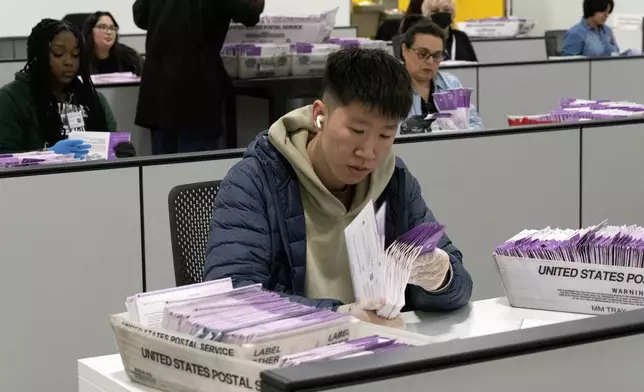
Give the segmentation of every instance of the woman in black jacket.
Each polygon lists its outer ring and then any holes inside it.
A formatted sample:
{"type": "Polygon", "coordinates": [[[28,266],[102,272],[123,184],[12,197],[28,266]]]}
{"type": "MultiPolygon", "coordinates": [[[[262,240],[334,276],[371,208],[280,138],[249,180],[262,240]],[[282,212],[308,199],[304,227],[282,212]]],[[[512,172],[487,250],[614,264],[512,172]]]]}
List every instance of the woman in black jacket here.
{"type": "Polygon", "coordinates": [[[140,76],[142,68],[141,58],[135,50],[118,42],[119,25],[110,12],[99,11],[88,17],[83,26],[83,35],[85,40],[86,50],[89,56],[90,70],[92,74],[100,74],[124,72],[130,72],[140,76]]]}
{"type": "Polygon", "coordinates": [[[422,13],[426,16],[431,18],[431,20],[445,30],[447,38],[445,47],[446,49],[446,60],[451,60],[477,62],[478,61],[473,47],[467,34],[452,27],[455,7],[455,0],[424,0],[422,7],[422,13]]]}

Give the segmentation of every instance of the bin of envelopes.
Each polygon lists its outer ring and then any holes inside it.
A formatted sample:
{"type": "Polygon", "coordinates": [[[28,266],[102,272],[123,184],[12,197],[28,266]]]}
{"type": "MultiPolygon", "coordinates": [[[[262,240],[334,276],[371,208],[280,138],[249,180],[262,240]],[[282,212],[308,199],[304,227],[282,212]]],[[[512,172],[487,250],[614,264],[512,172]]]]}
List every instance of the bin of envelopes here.
{"type": "Polygon", "coordinates": [[[536,24],[535,19],[516,17],[500,17],[496,18],[473,19],[458,23],[458,29],[464,32],[471,37],[494,38],[525,36],[529,34],[534,28],[536,24]]]}
{"type": "Polygon", "coordinates": [[[261,15],[259,23],[257,25],[250,27],[235,23],[231,24],[226,37],[225,41],[231,43],[274,43],[278,44],[302,42],[315,43],[322,43],[329,38],[335,26],[335,21],[338,8],[321,13],[305,15],[275,15],[265,14],[261,15]]]}
{"type": "Polygon", "coordinates": [[[546,228],[541,230],[524,230],[496,248],[494,254],[509,302],[516,307],[588,314],[607,314],[644,308],[644,228],[639,226],[611,226],[604,223],[579,230],[546,228]]]}
{"type": "Polygon", "coordinates": [[[321,75],[324,73],[326,62],[328,55],[336,51],[340,50],[340,46],[335,44],[322,44],[296,43],[292,49],[292,70],[291,74],[294,76],[321,75]]]}
{"type": "Polygon", "coordinates": [[[430,343],[429,337],[361,322],[346,314],[315,308],[292,302],[274,293],[263,291],[259,285],[235,289],[225,280],[143,294],[128,298],[127,305],[128,312],[111,316],[110,321],[127,375],[135,382],[170,392],[181,390],[225,392],[259,390],[261,372],[272,368],[292,366],[313,361],[332,360],[371,354],[430,343]]]}
{"type": "Polygon", "coordinates": [[[238,74],[239,78],[244,79],[274,77],[285,77],[290,75],[292,60],[290,44],[244,44],[238,46],[238,62],[239,70],[238,74]]]}

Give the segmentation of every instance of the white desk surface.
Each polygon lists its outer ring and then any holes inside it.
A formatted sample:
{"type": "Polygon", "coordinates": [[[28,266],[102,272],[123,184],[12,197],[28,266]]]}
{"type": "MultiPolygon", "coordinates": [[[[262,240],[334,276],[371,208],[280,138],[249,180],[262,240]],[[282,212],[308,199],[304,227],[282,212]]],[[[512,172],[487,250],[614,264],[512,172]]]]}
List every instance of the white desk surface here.
{"type": "MultiPolygon", "coordinates": [[[[459,310],[446,314],[418,314],[411,312],[403,314],[407,325],[407,330],[433,337],[438,342],[512,331],[524,328],[575,320],[592,316],[587,315],[553,312],[514,308],[510,307],[505,297],[474,302],[459,310]]],[[[125,372],[119,354],[78,360],[79,392],[159,392],[156,390],[131,382],[125,372]]]]}

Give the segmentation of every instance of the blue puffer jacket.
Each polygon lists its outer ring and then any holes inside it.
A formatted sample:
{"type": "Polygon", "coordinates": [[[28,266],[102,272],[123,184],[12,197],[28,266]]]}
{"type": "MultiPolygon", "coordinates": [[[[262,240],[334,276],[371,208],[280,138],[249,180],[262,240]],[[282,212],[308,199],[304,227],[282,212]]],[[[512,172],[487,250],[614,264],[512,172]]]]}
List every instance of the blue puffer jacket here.
{"type": "MultiPolygon", "coordinates": [[[[306,249],[306,233],[304,213],[298,180],[292,166],[272,145],[265,131],[251,143],[241,161],[234,165],[223,181],[216,199],[205,267],[205,279],[210,280],[231,277],[235,287],[260,283],[267,289],[281,293],[294,301],[318,307],[336,308],[343,303],[334,299],[305,299],[306,249]]],[[[408,171],[401,160],[397,159],[395,171],[386,189],[376,203],[376,208],[387,200],[386,242],[387,246],[399,236],[421,223],[435,220],[421,196],[421,190],[417,181],[408,171]]],[[[429,292],[419,286],[408,284],[405,297],[406,305],[405,310],[438,311],[452,310],[464,306],[470,299],[472,288],[472,279],[462,264],[462,255],[445,235],[438,246],[449,254],[452,267],[452,278],[449,285],[437,292],[429,292]]]]}

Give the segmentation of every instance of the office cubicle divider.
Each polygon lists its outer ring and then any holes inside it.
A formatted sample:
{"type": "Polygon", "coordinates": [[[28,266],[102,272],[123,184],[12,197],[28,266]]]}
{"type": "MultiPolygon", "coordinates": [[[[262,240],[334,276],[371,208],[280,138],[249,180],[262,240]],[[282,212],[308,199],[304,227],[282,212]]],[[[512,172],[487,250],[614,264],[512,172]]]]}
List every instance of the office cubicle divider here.
{"type": "MultiPolygon", "coordinates": [[[[70,390],[75,382],[73,367],[77,358],[108,354],[116,350],[104,315],[122,311],[124,297],[144,290],[174,286],[174,279],[169,230],[167,198],[169,190],[177,184],[222,179],[229,168],[242,157],[243,150],[135,158],[111,161],[0,170],[0,205],[4,224],[0,230],[0,251],[3,260],[7,260],[0,296],[11,299],[8,310],[30,323],[8,323],[0,329],[5,336],[20,336],[4,345],[7,361],[0,370],[0,390],[44,390],[51,380],[70,390]],[[32,341],[34,336],[42,336],[43,325],[51,339],[51,347],[43,354],[41,342],[32,341]],[[17,366],[13,358],[26,353],[28,366],[17,366]],[[30,377],[36,371],[41,377],[30,377]]],[[[581,184],[588,176],[616,177],[612,170],[597,170],[597,164],[589,163],[593,173],[586,173],[583,164],[600,151],[602,156],[619,164],[623,150],[611,150],[638,141],[629,137],[636,132],[644,139],[644,118],[586,123],[581,131],[577,123],[485,131],[441,133],[401,138],[394,147],[418,180],[427,203],[442,223],[446,224],[453,241],[464,253],[464,262],[475,282],[475,300],[504,295],[491,254],[494,247],[523,228],[540,228],[547,225],[576,228],[588,220],[582,214],[606,217],[615,223],[644,223],[640,221],[619,222],[609,214],[641,210],[639,198],[620,195],[642,189],[629,178],[621,180],[594,178],[595,183],[581,184]],[[626,140],[609,144],[601,136],[584,137],[584,132],[601,132],[626,140]],[[604,190],[603,196],[594,195],[603,181],[622,186],[619,192],[604,190]],[[587,199],[591,210],[582,208],[587,199]],[[616,211],[613,201],[623,204],[616,211]]],[[[631,156],[629,164],[644,167],[644,155],[631,156]]],[[[639,175],[634,168],[628,174],[639,175]]]]}
{"type": "Polygon", "coordinates": [[[583,169],[581,179],[583,200],[582,209],[582,226],[589,226],[599,223],[608,218],[612,224],[635,224],[644,225],[644,209],[642,205],[644,198],[644,161],[641,150],[644,145],[644,134],[641,123],[610,129],[601,127],[589,129],[584,129],[581,152],[583,150],[582,165],[583,169]],[[619,154],[606,154],[607,151],[615,151],[619,154]]]}
{"type": "Polygon", "coordinates": [[[105,315],[122,311],[125,297],[142,290],[141,230],[139,192],[139,170],[135,167],[118,168],[103,164],[95,169],[76,167],[52,171],[49,175],[39,172],[22,172],[20,176],[10,177],[3,169],[0,181],[0,212],[3,222],[0,232],[0,257],[3,261],[3,272],[0,276],[0,294],[3,298],[4,322],[0,332],[5,337],[0,362],[0,391],[30,391],[51,389],[52,385],[60,386],[61,390],[74,390],[75,359],[83,357],[111,353],[116,350],[105,315]]]}
{"type": "Polygon", "coordinates": [[[507,115],[516,115],[546,114],[558,108],[560,100],[567,97],[585,99],[589,98],[590,92],[590,61],[585,58],[581,61],[571,60],[554,63],[549,61],[508,64],[503,66],[483,65],[478,66],[478,106],[481,117],[485,126],[493,129],[507,126],[507,115]]]}
{"type": "Polygon", "coordinates": [[[131,135],[131,141],[135,147],[138,156],[147,156],[152,154],[152,144],[150,130],[139,126],[135,124],[136,113],[139,94],[139,84],[133,84],[111,85],[108,87],[97,86],[97,91],[101,92],[109,103],[118,126],[118,130],[122,132],[129,132],[131,135]]]}
{"type": "MultiPolygon", "coordinates": [[[[0,288],[8,318],[0,330],[5,339],[0,371],[0,391],[47,390],[56,385],[57,390],[75,390],[76,360],[80,358],[113,353],[116,348],[106,315],[123,312],[126,297],[146,290],[146,269],[153,271],[157,263],[153,253],[146,259],[146,251],[154,237],[155,221],[146,220],[146,210],[167,225],[167,192],[155,195],[161,177],[178,173],[176,180],[189,182],[198,176],[189,169],[201,170],[202,176],[224,174],[208,171],[211,163],[229,156],[241,157],[241,151],[211,154],[186,154],[175,160],[171,157],[123,159],[111,162],[90,162],[56,166],[7,169],[0,170],[0,211],[4,223],[0,229],[0,257],[5,262],[0,288]],[[191,162],[203,162],[201,169],[190,167],[191,162]],[[174,169],[162,166],[167,162],[178,162],[174,169]],[[166,173],[155,171],[149,165],[156,165],[166,173]],[[165,204],[153,204],[159,199],[164,199],[165,204]],[[144,169],[149,178],[143,179],[144,169]],[[150,205],[158,208],[150,212],[150,205]]],[[[168,240],[164,237],[158,243],[160,247],[168,240]]]]}
{"type": "Polygon", "coordinates": [[[536,36],[534,37],[491,38],[472,38],[471,40],[479,63],[485,64],[527,62],[548,60],[546,51],[545,36],[536,36]]]}
{"type": "Polygon", "coordinates": [[[11,60],[15,59],[15,56],[13,42],[12,40],[0,40],[0,60],[11,60]]]}
{"type": "Polygon", "coordinates": [[[23,69],[26,63],[24,60],[2,60],[0,63],[0,87],[11,82],[15,79],[15,73],[23,69]]]}
{"type": "Polygon", "coordinates": [[[606,99],[618,101],[630,101],[644,104],[644,78],[642,78],[644,67],[644,57],[620,57],[615,62],[595,61],[590,61],[590,99],[606,99]]]}
{"type": "Polygon", "coordinates": [[[323,391],[346,392],[385,392],[390,391],[425,392],[429,389],[449,392],[472,391],[484,391],[513,392],[519,390],[529,392],[540,392],[544,390],[561,391],[567,390],[597,392],[615,389],[619,390],[644,385],[644,375],[640,367],[641,348],[644,343],[644,310],[627,312],[504,333],[451,341],[375,355],[370,355],[343,360],[312,363],[294,367],[263,371],[261,375],[263,392],[294,392],[323,391]]]}
{"type": "MultiPolygon", "coordinates": [[[[0,37],[0,60],[25,60],[27,56],[27,37],[0,37]]],[[[145,55],[146,51],[145,45],[146,41],[146,34],[119,34],[119,42],[130,47],[142,55],[145,55]]],[[[357,37],[357,27],[353,26],[344,26],[342,27],[335,27],[332,32],[331,36],[341,38],[352,38],[357,37]]]]}
{"type": "MultiPolygon", "coordinates": [[[[644,104],[644,79],[639,76],[644,65],[644,56],[631,57],[583,58],[510,63],[449,66],[442,67],[440,71],[455,74],[464,86],[476,89],[472,101],[477,107],[487,129],[494,129],[507,127],[507,115],[544,114],[556,108],[560,99],[568,97],[574,98],[627,100],[644,104]]],[[[238,146],[244,146],[253,139],[256,134],[269,126],[271,118],[277,118],[286,110],[285,99],[276,99],[275,90],[288,97],[300,94],[300,97],[311,99],[319,93],[320,77],[303,78],[299,77],[233,81],[240,94],[236,97],[237,113],[253,113],[253,116],[239,115],[236,120],[238,146]],[[243,96],[248,91],[259,91],[258,96],[272,100],[274,104],[264,105],[258,98],[243,96]]],[[[148,132],[133,125],[138,93],[137,85],[104,85],[99,88],[109,99],[121,129],[134,133],[134,143],[143,155],[150,151],[148,132]],[[128,91],[112,91],[121,89],[128,91]]],[[[12,82],[16,71],[22,69],[24,62],[16,61],[0,62],[0,85],[12,82]]]]}

